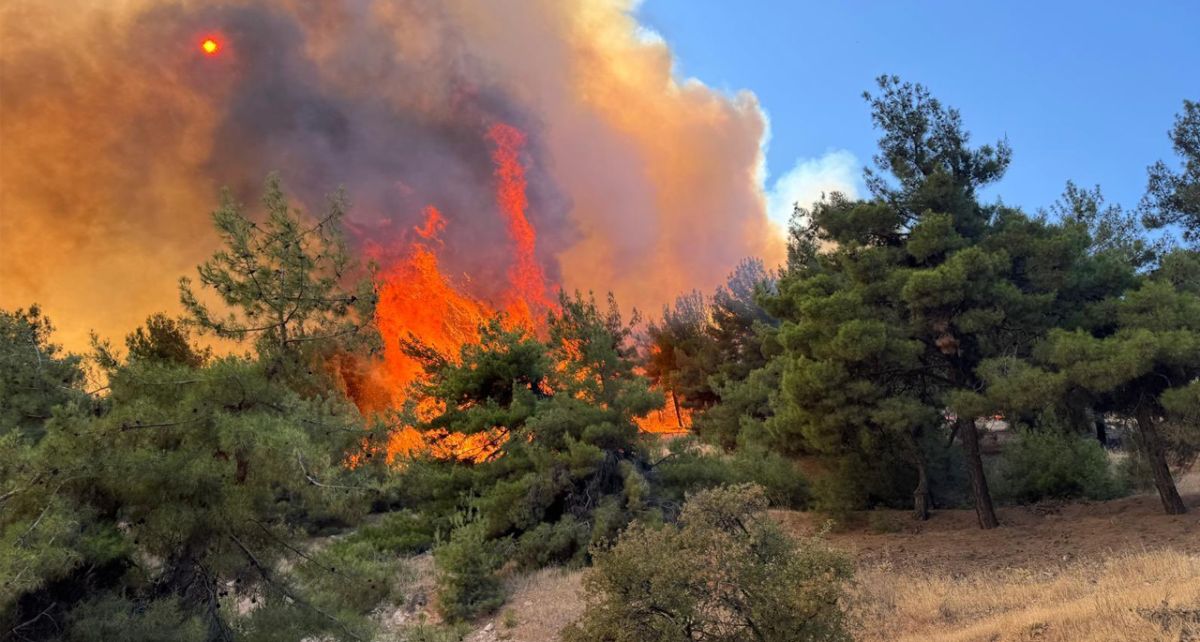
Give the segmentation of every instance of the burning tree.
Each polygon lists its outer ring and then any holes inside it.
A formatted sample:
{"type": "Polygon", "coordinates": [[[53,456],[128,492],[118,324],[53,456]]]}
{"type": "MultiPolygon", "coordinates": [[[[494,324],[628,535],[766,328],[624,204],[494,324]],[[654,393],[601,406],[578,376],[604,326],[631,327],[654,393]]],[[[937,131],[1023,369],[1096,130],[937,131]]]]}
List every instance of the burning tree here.
{"type": "Polygon", "coordinates": [[[650,323],[647,329],[646,373],[657,387],[667,392],[674,411],[675,429],[691,428],[694,416],[696,430],[731,450],[736,444],[737,422],[711,416],[709,411],[728,401],[745,396],[741,384],[752,372],[766,365],[767,358],[762,349],[764,337],[777,323],[759,304],[758,297],[773,290],[777,275],[767,270],[760,259],[746,259],[740,263],[710,298],[697,291],[678,297],[674,305],[664,307],[661,319],[650,323]]]}
{"type": "MultiPolygon", "coordinates": [[[[662,405],[662,395],[650,391],[647,380],[635,374],[635,355],[628,327],[612,303],[603,311],[591,298],[562,296],[559,312],[551,316],[544,341],[520,328],[508,328],[501,319],[483,326],[479,342],[464,345],[457,359],[432,359],[428,381],[418,386],[415,398],[435,401],[433,410],[410,401],[407,413],[413,427],[426,434],[485,436],[489,456],[481,460],[468,451],[462,457],[413,463],[400,472],[406,488],[427,488],[430,496],[407,496],[406,502],[427,509],[442,505],[468,510],[474,520],[459,527],[475,534],[476,546],[508,551],[504,556],[526,567],[585,561],[590,545],[612,538],[632,518],[654,512],[648,456],[641,444],[635,419],[662,405]],[[420,478],[432,475],[443,481],[434,484],[420,478]]],[[[457,587],[483,580],[477,556],[441,554],[448,577],[445,594],[460,595],[473,604],[442,605],[449,615],[475,613],[474,603],[487,604],[489,598],[457,587]],[[460,561],[477,570],[467,573],[454,565],[460,561]]]]}

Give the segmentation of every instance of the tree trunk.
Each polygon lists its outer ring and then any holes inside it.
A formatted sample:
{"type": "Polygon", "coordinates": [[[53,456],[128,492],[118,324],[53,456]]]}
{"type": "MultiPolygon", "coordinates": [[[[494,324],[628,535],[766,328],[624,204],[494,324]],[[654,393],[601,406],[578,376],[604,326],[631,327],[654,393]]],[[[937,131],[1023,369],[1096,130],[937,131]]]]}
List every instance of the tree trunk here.
{"type": "Polygon", "coordinates": [[[930,493],[928,479],[927,468],[924,456],[920,451],[918,444],[915,459],[918,475],[918,483],[916,488],[913,493],[914,498],[913,513],[914,520],[922,521],[927,520],[930,515],[930,493]]]}
{"type": "Polygon", "coordinates": [[[1166,459],[1165,447],[1158,433],[1149,403],[1143,401],[1137,408],[1136,419],[1143,444],[1153,475],[1155,485],[1166,514],[1182,514],[1186,512],[1186,508],[1178,492],[1170,472],[1166,459]]]}
{"type": "Polygon", "coordinates": [[[1098,441],[1104,448],[1108,445],[1106,424],[1103,415],[1097,412],[1094,419],[1095,434],[1098,441]]]}
{"type": "Polygon", "coordinates": [[[678,400],[678,397],[673,387],[670,393],[677,422],[677,425],[680,430],[684,430],[684,424],[682,418],[680,404],[678,400]]]}
{"type": "Polygon", "coordinates": [[[957,420],[958,430],[965,448],[968,471],[970,477],[972,493],[979,524],[982,529],[991,529],[999,525],[990,495],[982,463],[979,445],[979,437],[974,418],[959,417],[957,420]]]}

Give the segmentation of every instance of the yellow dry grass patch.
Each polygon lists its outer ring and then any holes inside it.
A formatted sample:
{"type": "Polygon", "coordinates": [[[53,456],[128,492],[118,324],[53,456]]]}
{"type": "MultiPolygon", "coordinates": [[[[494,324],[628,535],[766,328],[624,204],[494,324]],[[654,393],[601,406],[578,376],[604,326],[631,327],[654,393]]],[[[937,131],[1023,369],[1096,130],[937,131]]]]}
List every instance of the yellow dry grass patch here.
{"type": "Polygon", "coordinates": [[[1117,556],[1098,563],[1082,563],[1057,572],[1028,569],[956,577],[915,577],[908,573],[898,573],[885,565],[859,570],[853,601],[858,628],[856,638],[863,641],[996,642],[1035,640],[1048,642],[1107,641],[1139,642],[1200,640],[1200,555],[1165,550],[1117,556]]]}

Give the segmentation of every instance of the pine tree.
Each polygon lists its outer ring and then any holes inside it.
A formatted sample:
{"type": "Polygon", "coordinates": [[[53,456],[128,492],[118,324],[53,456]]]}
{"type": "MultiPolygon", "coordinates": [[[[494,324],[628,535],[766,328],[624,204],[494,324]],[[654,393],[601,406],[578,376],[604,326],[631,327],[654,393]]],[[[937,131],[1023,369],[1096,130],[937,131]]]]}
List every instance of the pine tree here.
{"type": "Polygon", "coordinates": [[[1168,446],[1162,433],[1162,425],[1173,417],[1184,420],[1196,417],[1197,381],[1200,376],[1200,298],[1194,293],[1179,290],[1166,280],[1152,278],[1111,304],[1117,323],[1114,333],[1098,335],[1080,330],[1073,331],[1057,330],[1051,334],[1042,354],[1043,360],[1061,374],[1068,385],[1076,385],[1099,396],[1103,408],[1133,417],[1138,428],[1139,444],[1149,462],[1154,482],[1166,513],[1181,514],[1187,510],[1173,481],[1167,462],[1168,446]]]}
{"type": "Polygon", "coordinates": [[[59,346],[50,342],[53,326],[36,305],[26,310],[0,311],[0,436],[13,432],[35,441],[41,435],[45,422],[50,419],[54,408],[85,397],[80,387],[86,378],[79,355],[65,354],[59,346]]]}
{"type": "Polygon", "coordinates": [[[650,392],[646,378],[635,375],[636,360],[630,325],[623,323],[613,303],[604,311],[592,300],[577,295],[560,299],[561,311],[552,315],[544,342],[521,329],[508,329],[497,319],[481,328],[481,343],[465,345],[457,358],[432,362],[428,381],[419,387],[417,396],[437,402],[430,416],[428,402],[408,407],[408,421],[421,431],[485,436],[494,452],[483,461],[471,456],[432,462],[415,461],[399,473],[412,480],[407,486],[430,488],[431,496],[409,498],[427,508],[444,504],[446,491],[466,494],[465,503],[456,504],[473,518],[457,528],[471,530],[452,540],[440,557],[453,567],[443,570],[454,580],[448,588],[473,604],[443,604],[448,614],[475,613],[493,603],[493,596],[470,590],[471,577],[492,568],[480,562],[492,558],[492,546],[510,547],[506,556],[524,567],[583,562],[591,546],[613,537],[630,519],[656,511],[650,493],[650,464],[634,419],[662,406],[662,395],[650,392]],[[430,475],[442,481],[427,485],[430,475]]]}
{"type": "MultiPolygon", "coordinates": [[[[682,408],[694,411],[706,411],[723,402],[724,391],[737,395],[734,390],[751,372],[764,366],[768,360],[762,349],[764,337],[775,327],[776,321],[760,305],[758,297],[774,290],[776,275],[767,271],[761,259],[746,259],[740,263],[710,298],[697,291],[678,298],[673,306],[665,307],[660,321],[650,323],[647,332],[646,374],[657,387],[669,393],[682,427],[682,408]]],[[[727,448],[734,446],[733,436],[737,432],[704,420],[708,413],[701,412],[697,420],[708,425],[703,431],[727,448]]]]}
{"type": "Polygon", "coordinates": [[[810,448],[833,456],[894,450],[907,453],[918,474],[913,513],[920,519],[928,513],[928,484],[921,446],[923,435],[940,427],[945,412],[957,410],[952,429],[963,443],[974,502],[981,528],[997,526],[980,452],[976,417],[961,398],[982,387],[979,366],[995,355],[1025,355],[1051,327],[1078,322],[1082,302],[1107,296],[1115,280],[1088,257],[1088,238],[1083,228],[1058,227],[1003,206],[980,204],[976,191],[1001,177],[1012,155],[1006,143],[972,148],[958,112],[943,107],[926,89],[884,76],[878,96],[868,96],[876,125],[882,130],[876,170],[866,172],[872,199],[854,202],[837,195],[815,205],[792,235],[797,244],[820,250],[792,253],[796,259],[780,281],[779,294],[767,309],[783,320],[778,339],[783,348],[782,386],[767,430],[783,440],[800,439],[810,448]]]}
{"type": "Polygon", "coordinates": [[[1181,229],[1184,239],[1193,243],[1200,243],[1200,102],[1185,100],[1182,113],[1177,116],[1170,135],[1175,150],[1184,163],[1178,172],[1170,170],[1162,160],[1150,167],[1147,193],[1141,204],[1144,219],[1148,227],[1155,228],[1177,226],[1181,229]]]}
{"type": "Polygon", "coordinates": [[[263,221],[254,221],[227,191],[222,193],[221,205],[212,215],[223,246],[198,268],[199,285],[215,291],[226,313],[220,316],[198,297],[189,278],[180,279],[181,302],[196,326],[206,333],[239,342],[252,340],[260,357],[270,363],[278,374],[304,378],[313,356],[336,350],[352,350],[376,340],[368,325],[373,317],[374,295],[368,278],[353,282],[354,268],[339,227],[349,203],[342,191],[331,196],[324,214],[312,221],[291,207],[277,175],[268,176],[261,201],[267,213],[263,221]]]}

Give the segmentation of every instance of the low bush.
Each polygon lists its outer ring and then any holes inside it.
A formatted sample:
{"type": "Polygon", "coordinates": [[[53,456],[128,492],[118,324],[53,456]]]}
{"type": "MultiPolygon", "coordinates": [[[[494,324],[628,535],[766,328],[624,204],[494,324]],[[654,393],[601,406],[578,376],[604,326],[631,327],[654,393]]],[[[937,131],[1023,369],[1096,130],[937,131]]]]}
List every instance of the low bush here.
{"type": "Polygon", "coordinates": [[[394,601],[398,594],[397,577],[402,564],[397,556],[362,539],[346,538],[335,542],[308,557],[294,570],[301,582],[301,588],[326,610],[345,610],[354,615],[365,615],[381,604],[394,601]]]}
{"type": "MultiPolygon", "coordinates": [[[[106,642],[113,640],[132,642],[205,642],[207,635],[205,624],[201,619],[188,613],[174,600],[162,600],[138,603],[113,595],[106,595],[83,603],[71,611],[66,624],[66,631],[62,638],[71,642],[106,642]]],[[[15,628],[11,632],[14,640],[22,639],[15,628]]]]}
{"type": "Polygon", "coordinates": [[[449,540],[433,550],[438,570],[437,581],[438,607],[443,617],[452,622],[468,620],[493,612],[503,604],[505,597],[502,583],[497,573],[504,561],[499,541],[488,538],[480,521],[461,526],[454,530],[449,540]]]}
{"type": "Polygon", "coordinates": [[[728,484],[755,483],[762,487],[772,506],[798,509],[806,508],[811,501],[812,493],[807,480],[792,462],[781,455],[757,448],[746,448],[731,454],[705,452],[693,439],[679,439],[672,445],[667,457],[655,468],[656,480],[660,485],[660,491],[665,499],[681,504],[686,493],[728,484]]]}
{"type": "Polygon", "coordinates": [[[664,525],[656,528],[634,523],[610,549],[594,551],[595,566],[584,582],[587,606],[582,618],[563,631],[564,642],[660,642],[703,639],[715,642],[816,642],[850,640],[838,603],[851,570],[848,561],[816,540],[794,541],[764,514],[769,502],[763,487],[748,484],[709,489],[692,495],[682,510],[678,525],[664,525]]]}
{"type": "Polygon", "coordinates": [[[368,542],[377,549],[398,555],[411,555],[431,550],[437,538],[439,528],[435,520],[433,511],[419,512],[404,510],[385,514],[378,522],[361,525],[351,537],[368,542]]]}
{"type": "Polygon", "coordinates": [[[1129,492],[1129,484],[1124,475],[1116,473],[1104,448],[1094,439],[1073,434],[1054,428],[1041,430],[1021,430],[992,463],[993,494],[1000,501],[1027,503],[1047,499],[1064,499],[1081,498],[1100,500],[1116,498],[1129,492]]]}

